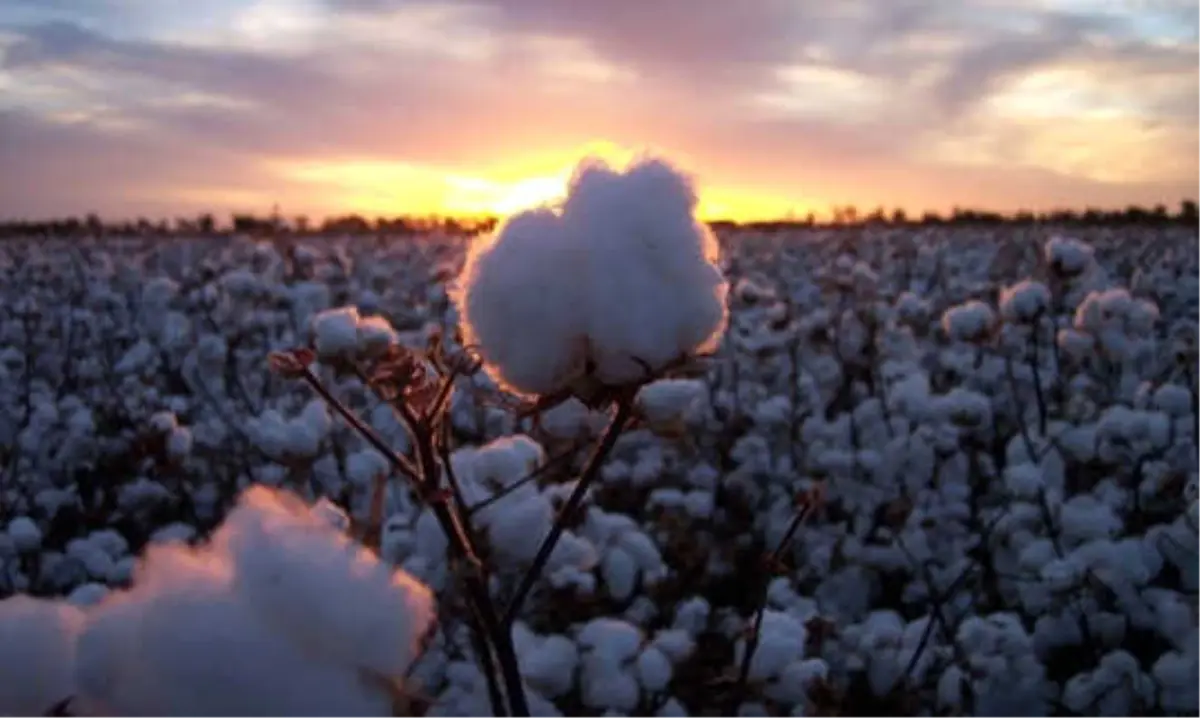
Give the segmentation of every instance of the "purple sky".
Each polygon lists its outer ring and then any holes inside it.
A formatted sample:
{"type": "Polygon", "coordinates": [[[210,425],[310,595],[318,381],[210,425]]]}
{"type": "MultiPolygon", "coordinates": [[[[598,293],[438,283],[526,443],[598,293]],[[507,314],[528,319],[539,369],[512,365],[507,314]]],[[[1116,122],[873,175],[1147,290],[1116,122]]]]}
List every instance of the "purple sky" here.
{"type": "Polygon", "coordinates": [[[1171,0],[813,0],[482,0],[478,2],[379,0],[8,0],[0,11],[0,217],[35,217],[96,211],[108,216],[174,216],[204,211],[266,211],[277,201],[285,213],[501,211],[553,194],[573,161],[589,148],[617,158],[642,148],[665,153],[698,176],[707,213],[750,216],[826,210],[834,202],[944,210],[955,204],[996,208],[1174,203],[1197,194],[1198,148],[1197,3],[1171,0]]]}

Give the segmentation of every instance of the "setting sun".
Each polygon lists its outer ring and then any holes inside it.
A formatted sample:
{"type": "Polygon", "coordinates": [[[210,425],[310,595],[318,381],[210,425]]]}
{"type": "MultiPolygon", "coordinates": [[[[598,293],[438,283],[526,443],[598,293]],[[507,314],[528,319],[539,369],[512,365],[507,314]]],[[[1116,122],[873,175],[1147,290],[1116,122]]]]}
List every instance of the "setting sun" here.
{"type": "MultiPolygon", "coordinates": [[[[565,196],[573,168],[584,158],[598,158],[621,168],[642,153],[656,153],[654,148],[632,149],[608,141],[598,140],[562,150],[526,153],[513,159],[467,172],[432,165],[357,159],[277,163],[271,168],[286,180],[312,189],[286,203],[313,207],[330,213],[351,212],[370,216],[404,214],[439,214],[467,217],[502,216],[553,203],[565,196]]],[[[698,215],[704,219],[728,219],[744,221],[803,215],[811,211],[822,214],[828,202],[816,197],[791,198],[763,191],[724,186],[719,183],[700,181],[698,215]]]]}

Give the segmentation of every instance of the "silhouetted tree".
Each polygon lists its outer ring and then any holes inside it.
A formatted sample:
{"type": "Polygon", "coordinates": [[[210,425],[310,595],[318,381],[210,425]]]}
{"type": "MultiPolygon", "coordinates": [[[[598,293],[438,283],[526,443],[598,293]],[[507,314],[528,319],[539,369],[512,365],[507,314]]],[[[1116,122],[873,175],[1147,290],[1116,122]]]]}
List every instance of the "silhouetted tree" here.
{"type": "Polygon", "coordinates": [[[1189,199],[1181,201],[1178,217],[1179,222],[1189,225],[1196,225],[1200,218],[1197,202],[1189,199]]]}
{"type": "Polygon", "coordinates": [[[201,234],[208,235],[213,234],[215,230],[215,221],[213,215],[209,213],[204,213],[199,215],[196,221],[196,228],[201,234]]]}

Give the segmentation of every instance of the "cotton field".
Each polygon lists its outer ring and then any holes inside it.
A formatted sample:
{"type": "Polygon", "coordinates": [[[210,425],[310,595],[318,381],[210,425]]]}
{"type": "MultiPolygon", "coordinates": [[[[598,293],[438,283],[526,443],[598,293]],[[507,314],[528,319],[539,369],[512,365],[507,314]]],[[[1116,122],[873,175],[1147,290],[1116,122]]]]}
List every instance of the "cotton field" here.
{"type": "Polygon", "coordinates": [[[1197,246],[1194,228],[857,228],[712,235],[689,219],[693,204],[666,168],[649,166],[637,177],[601,173],[577,184],[563,211],[523,214],[486,239],[451,236],[14,239],[0,245],[0,713],[22,715],[474,715],[527,710],[535,715],[1195,715],[1198,708],[1197,246]]]}

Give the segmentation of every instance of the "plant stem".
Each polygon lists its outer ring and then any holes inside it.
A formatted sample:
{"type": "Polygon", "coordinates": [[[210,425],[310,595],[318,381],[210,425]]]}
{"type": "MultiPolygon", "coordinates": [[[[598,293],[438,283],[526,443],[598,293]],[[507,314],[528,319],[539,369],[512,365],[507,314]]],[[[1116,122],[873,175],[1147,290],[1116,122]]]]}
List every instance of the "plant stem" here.
{"type": "Polygon", "coordinates": [[[616,411],[599,443],[595,447],[575,487],[560,511],[550,531],[543,540],[533,561],[523,576],[504,613],[503,625],[509,628],[513,625],[524,603],[566,527],[566,523],[575,515],[587,492],[597,476],[604,461],[611,452],[623,430],[632,417],[634,394],[628,391],[618,399],[616,411]]]}
{"type": "MultiPolygon", "coordinates": [[[[449,501],[437,500],[429,504],[448,539],[452,560],[463,566],[462,578],[468,597],[477,613],[484,632],[494,648],[504,684],[510,716],[529,716],[529,709],[509,624],[500,620],[489,590],[485,570],[471,543],[465,521],[452,510],[449,501]]],[[[428,423],[411,423],[410,429],[416,450],[418,468],[421,472],[423,483],[430,493],[436,492],[440,481],[440,469],[434,447],[434,439],[428,423]]],[[[411,413],[403,406],[405,419],[411,418],[411,413]]]]}
{"type": "Polygon", "coordinates": [[[733,695],[732,714],[736,714],[747,686],[753,657],[759,644],[762,625],[764,620],[766,604],[773,571],[789,548],[800,527],[811,513],[811,504],[805,504],[792,518],[775,550],[765,558],[766,562],[763,578],[759,587],[759,595],[752,629],[747,639],[746,647],[741,660],[733,695]]]}
{"type": "Polygon", "coordinates": [[[413,481],[419,481],[418,472],[410,461],[395,451],[375,432],[373,428],[363,422],[347,407],[331,393],[309,368],[304,368],[300,377],[330,406],[375,449],[383,455],[393,466],[397,470],[413,481]]]}
{"type": "MultiPolygon", "coordinates": [[[[399,401],[394,405],[404,421],[415,449],[416,465],[395,452],[374,431],[333,395],[309,369],[305,368],[300,375],[321,397],[396,468],[410,478],[418,492],[427,502],[447,537],[452,564],[462,568],[460,574],[468,600],[482,630],[478,638],[491,644],[503,678],[508,706],[507,715],[529,716],[529,709],[508,624],[501,622],[490,594],[484,568],[474,550],[462,520],[452,509],[450,503],[439,495],[440,473],[432,422],[419,419],[405,403],[399,401]]],[[[493,706],[497,713],[505,706],[493,706]]]]}

